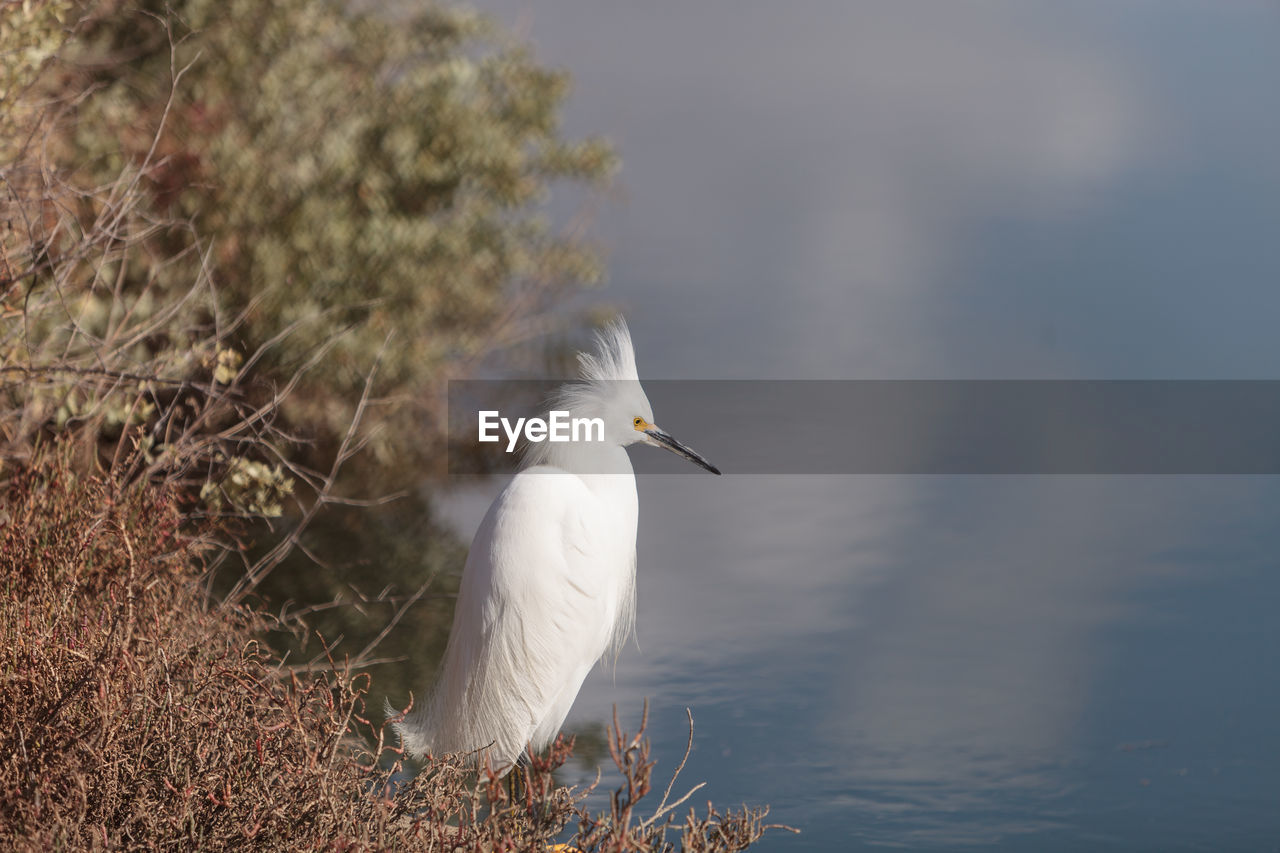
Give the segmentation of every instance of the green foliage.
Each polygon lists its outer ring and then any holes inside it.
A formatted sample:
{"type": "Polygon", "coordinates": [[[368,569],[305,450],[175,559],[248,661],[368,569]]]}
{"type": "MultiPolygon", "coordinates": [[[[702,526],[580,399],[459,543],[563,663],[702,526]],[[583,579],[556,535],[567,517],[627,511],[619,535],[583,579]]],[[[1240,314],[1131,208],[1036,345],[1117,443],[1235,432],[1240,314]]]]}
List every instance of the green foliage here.
{"type": "Polygon", "coordinates": [[[205,505],[215,512],[221,512],[229,508],[235,512],[273,518],[283,514],[283,500],[293,492],[294,482],[284,471],[281,465],[268,466],[264,463],[240,457],[232,457],[218,481],[207,481],[201,490],[200,496],[205,505]]]}
{"type": "Polygon", "coordinates": [[[0,59],[0,112],[12,110],[15,100],[35,79],[40,70],[57,53],[65,37],[67,20],[73,4],[70,0],[24,0],[20,2],[6,2],[0,5],[0,59]]]}
{"type": "Polygon", "coordinates": [[[544,309],[566,290],[599,280],[601,268],[592,250],[556,233],[537,210],[556,180],[601,183],[615,165],[609,148],[596,140],[570,144],[558,136],[558,111],[569,87],[566,75],[540,68],[523,47],[509,43],[482,18],[467,11],[429,6],[360,10],[337,0],[290,0],[268,4],[250,0],[188,0],[171,4],[173,17],[128,2],[84,26],[76,60],[104,89],[80,107],[72,145],[74,159],[110,171],[153,144],[142,128],[155,127],[168,104],[167,126],[146,184],[157,215],[195,223],[212,251],[193,252],[190,232],[165,231],[150,241],[161,261],[137,264],[130,277],[184,288],[200,264],[210,267],[222,309],[248,312],[238,334],[247,353],[287,331],[257,368],[280,381],[325,348],[332,347],[284,405],[289,422],[319,442],[315,462],[327,457],[350,421],[368,369],[380,357],[378,393],[388,401],[376,418],[385,426],[371,442],[385,475],[401,475],[436,447],[422,440],[423,401],[448,369],[480,357],[499,342],[507,325],[544,309]],[[181,75],[170,105],[168,81],[181,75]]]}

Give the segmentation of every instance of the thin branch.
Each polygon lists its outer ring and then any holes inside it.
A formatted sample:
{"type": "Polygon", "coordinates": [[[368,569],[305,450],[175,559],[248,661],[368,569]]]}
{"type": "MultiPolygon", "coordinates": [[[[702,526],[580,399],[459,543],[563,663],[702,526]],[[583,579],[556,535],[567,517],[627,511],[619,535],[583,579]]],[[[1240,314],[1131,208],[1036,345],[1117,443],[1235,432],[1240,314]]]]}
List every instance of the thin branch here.
{"type": "Polygon", "coordinates": [[[321,508],[326,505],[343,463],[349,458],[348,450],[354,442],[369,402],[374,381],[383,356],[391,338],[389,334],[384,341],[366,377],[361,397],[344,436],[330,470],[313,502],[293,530],[242,576],[225,600],[226,604],[236,604],[260,584],[267,574],[285,559],[321,508]]]}
{"type": "Polygon", "coordinates": [[[689,790],[686,794],[676,801],[667,806],[668,798],[687,762],[692,750],[694,726],[691,708],[686,707],[686,712],[688,719],[688,738],[685,751],[664,792],[662,799],[653,815],[639,824],[643,828],[647,828],[664,815],[669,813],[684,803],[696,792],[705,786],[706,782],[699,783],[689,790]]]}
{"type": "Polygon", "coordinates": [[[396,626],[410,607],[420,599],[434,579],[437,573],[433,572],[414,594],[406,600],[382,629],[378,635],[366,645],[364,649],[354,658],[354,663],[359,664],[365,660],[366,655],[370,654],[396,626]]]}

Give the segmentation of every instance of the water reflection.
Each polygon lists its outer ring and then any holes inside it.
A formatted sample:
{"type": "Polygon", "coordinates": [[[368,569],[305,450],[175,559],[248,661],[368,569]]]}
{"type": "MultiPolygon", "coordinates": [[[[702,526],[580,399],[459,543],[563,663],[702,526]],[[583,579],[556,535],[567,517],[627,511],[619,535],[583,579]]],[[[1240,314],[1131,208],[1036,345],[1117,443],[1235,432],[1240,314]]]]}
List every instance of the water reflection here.
{"type": "Polygon", "coordinates": [[[925,487],[930,499],[897,551],[899,571],[875,597],[875,621],[850,637],[850,655],[833,675],[834,689],[824,724],[847,757],[845,784],[863,793],[865,810],[888,809],[911,826],[908,835],[949,833],[988,840],[1059,824],[1072,777],[1063,768],[1071,758],[1069,744],[1083,709],[1090,701],[1093,671],[1104,659],[1099,633],[1124,614],[1120,599],[1159,567],[1159,551],[1186,530],[1185,499],[1162,484],[1142,489],[1129,482],[1070,478],[1047,480],[1018,478],[945,482],[925,487]]]}
{"type": "Polygon", "coordinates": [[[806,837],[774,840],[775,846],[822,849],[847,836],[871,844],[937,845],[1128,846],[1136,839],[1182,845],[1215,811],[1250,802],[1243,824],[1216,827],[1217,839],[1261,840],[1280,824],[1265,808],[1267,791],[1280,790],[1272,721],[1280,708],[1274,628],[1257,612],[1243,622],[1240,595],[1280,602],[1280,581],[1268,568],[1280,491],[1268,478],[944,477],[735,477],[724,487],[695,477],[653,476],[641,480],[639,650],[627,650],[614,671],[596,672],[583,690],[571,720],[605,720],[616,701],[624,715],[647,695],[654,704],[659,758],[673,764],[683,745],[682,706],[693,707],[700,734],[689,779],[708,779],[722,802],[768,798],[778,818],[809,826],[806,837]]]}

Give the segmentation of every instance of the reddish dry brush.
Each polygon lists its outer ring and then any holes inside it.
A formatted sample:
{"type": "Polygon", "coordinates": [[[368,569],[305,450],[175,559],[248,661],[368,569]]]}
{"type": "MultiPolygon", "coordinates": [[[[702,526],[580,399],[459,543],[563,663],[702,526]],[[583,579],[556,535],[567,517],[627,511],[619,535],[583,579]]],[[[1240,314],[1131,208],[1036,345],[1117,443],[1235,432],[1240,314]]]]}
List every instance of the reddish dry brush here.
{"type": "MultiPolygon", "coordinates": [[[[212,605],[201,583],[204,557],[211,552],[182,520],[179,493],[172,486],[80,473],[66,444],[43,449],[6,484],[0,516],[0,717],[0,849],[88,849],[463,850],[472,851],[546,849],[576,824],[574,846],[583,851],[672,850],[673,812],[689,795],[667,805],[671,784],[653,816],[639,820],[636,803],[648,793],[653,766],[642,731],[632,738],[615,725],[610,751],[624,779],[604,814],[590,815],[583,803],[594,788],[568,789],[552,777],[571,754],[572,742],[560,738],[546,756],[534,756],[520,774],[515,797],[492,771],[477,775],[460,760],[438,760],[414,776],[403,772],[396,751],[363,716],[368,677],[337,661],[312,669],[291,667],[259,641],[271,618],[250,608],[212,605]]],[[[764,832],[762,810],[720,815],[709,807],[704,817],[691,813],[680,830],[682,850],[741,850],[764,832]]]]}
{"type": "Polygon", "coordinates": [[[574,843],[582,850],[617,851],[703,851],[721,853],[746,850],[771,828],[797,832],[790,826],[765,823],[769,807],[733,810],[722,814],[708,801],[703,816],[691,807],[680,827],[679,848],[667,839],[667,834],[676,824],[676,811],[707,783],[698,783],[675,801],[669,800],[688,759],[693,743],[693,717],[688,708],[689,737],[684,754],[667,784],[660,802],[648,817],[639,818],[637,805],[652,790],[652,776],[657,762],[650,758],[650,745],[645,736],[649,709],[646,701],[638,730],[633,736],[622,730],[615,706],[613,723],[609,731],[608,743],[610,755],[624,781],[609,795],[609,811],[594,815],[583,809],[579,814],[579,829],[574,843]]]}
{"type": "Polygon", "coordinates": [[[179,533],[179,506],[171,489],[77,475],[57,451],[44,453],[8,485],[0,544],[0,571],[7,592],[0,606],[0,665],[6,677],[0,692],[0,714],[7,722],[1,759],[0,838],[17,847],[152,846],[163,840],[216,846],[255,838],[304,841],[310,833],[333,828],[320,798],[295,796],[330,793],[323,765],[334,761],[358,694],[351,680],[324,676],[282,679],[278,660],[254,639],[263,626],[261,618],[246,609],[208,609],[198,574],[201,556],[194,540],[179,533]]]}
{"type": "Polygon", "coordinates": [[[172,489],[75,474],[59,451],[42,453],[8,484],[0,541],[0,572],[6,593],[0,605],[0,715],[7,723],[0,755],[0,845],[8,849],[175,847],[215,848],[248,843],[265,849],[379,845],[392,811],[360,793],[367,766],[345,740],[362,707],[362,679],[338,668],[309,674],[292,672],[255,639],[267,623],[247,608],[210,608],[200,581],[201,549],[179,529],[179,506],[172,489]]]}

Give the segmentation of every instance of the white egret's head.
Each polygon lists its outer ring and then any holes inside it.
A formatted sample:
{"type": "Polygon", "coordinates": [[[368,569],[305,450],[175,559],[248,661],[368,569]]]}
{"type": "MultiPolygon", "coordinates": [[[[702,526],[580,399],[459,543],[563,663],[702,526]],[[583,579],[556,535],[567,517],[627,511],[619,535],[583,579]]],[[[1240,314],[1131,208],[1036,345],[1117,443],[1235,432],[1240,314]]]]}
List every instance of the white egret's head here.
{"type": "Polygon", "coordinates": [[[579,352],[579,381],[566,386],[557,394],[551,407],[568,410],[575,417],[601,418],[604,425],[604,443],[620,447],[642,442],[671,451],[716,474],[722,473],[700,455],[678,441],[655,424],[651,405],[639,381],[631,337],[624,322],[620,318],[599,331],[594,352],[579,352]]]}

